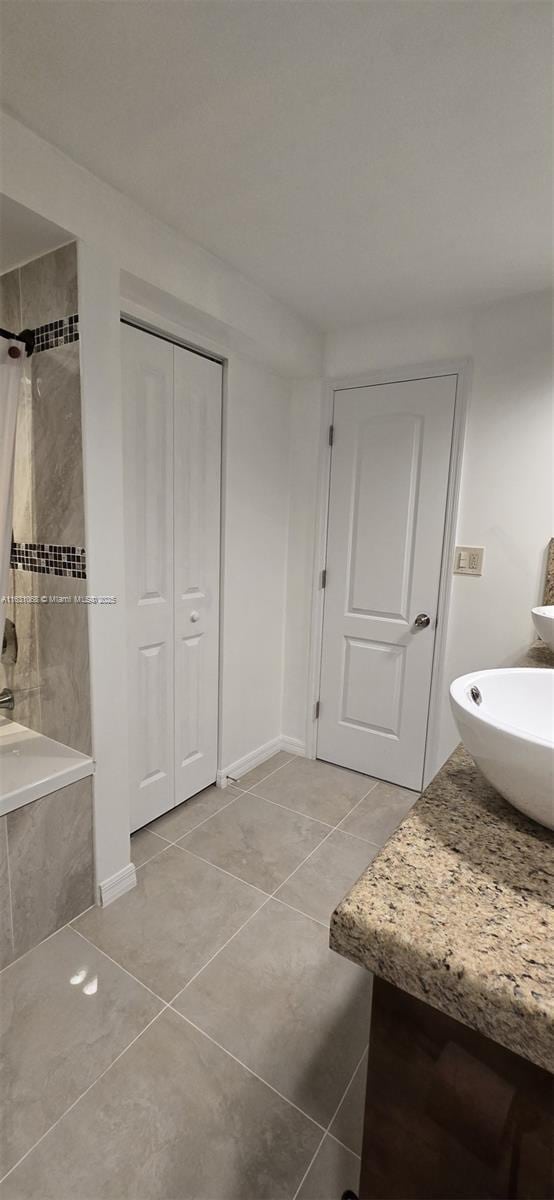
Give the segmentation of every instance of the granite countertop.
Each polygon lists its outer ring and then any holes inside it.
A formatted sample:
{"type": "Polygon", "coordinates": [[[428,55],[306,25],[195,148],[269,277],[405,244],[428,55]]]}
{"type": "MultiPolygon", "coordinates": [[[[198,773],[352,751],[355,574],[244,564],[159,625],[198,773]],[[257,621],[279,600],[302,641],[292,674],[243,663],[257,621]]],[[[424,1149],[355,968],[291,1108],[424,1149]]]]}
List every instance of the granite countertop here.
{"type": "MultiPolygon", "coordinates": [[[[486,780],[461,745],[444,765],[392,837],[331,916],[331,949],[371,970],[389,982],[546,1069],[554,1071],[554,923],[552,907],[554,892],[554,835],[513,809],[486,780]]],[[[543,643],[536,643],[522,661],[523,666],[553,666],[554,656],[543,643]]]]}

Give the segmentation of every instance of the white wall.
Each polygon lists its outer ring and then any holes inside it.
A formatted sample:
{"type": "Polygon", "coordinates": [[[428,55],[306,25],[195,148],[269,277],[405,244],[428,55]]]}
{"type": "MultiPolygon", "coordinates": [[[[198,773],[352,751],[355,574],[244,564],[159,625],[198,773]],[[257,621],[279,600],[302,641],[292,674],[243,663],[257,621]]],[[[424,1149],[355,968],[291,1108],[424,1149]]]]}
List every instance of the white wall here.
{"type": "Polygon", "coordinates": [[[188,306],[191,313],[202,312],[223,329],[232,331],[236,346],[251,357],[268,363],[273,369],[291,374],[304,374],[321,369],[322,337],[283,305],[218,258],[174,231],[12,118],[0,112],[0,142],[2,149],[1,190],[5,195],[67,230],[72,236],[99,247],[122,270],[188,306]]]}
{"type": "Polygon", "coordinates": [[[542,602],[546,548],[554,530],[553,491],[552,296],[546,293],[528,295],[475,311],[472,322],[473,378],[464,458],[457,536],[458,544],[485,545],[484,576],[477,578],[454,576],[444,678],[445,706],[433,765],[437,768],[459,740],[446,702],[447,687],[456,676],[479,667],[513,665],[535,637],[530,608],[542,602]]]}
{"type": "Polygon", "coordinates": [[[117,597],[115,606],[93,605],[88,610],[90,658],[92,743],[96,766],[94,782],[94,827],[96,880],[100,886],[127,868],[127,879],[134,880],[134,868],[129,868],[129,802],[128,783],[126,635],[124,593],[124,568],[125,534],[123,517],[122,414],[120,401],[119,272],[111,260],[86,244],[78,242],[79,320],[87,335],[80,340],[84,485],[87,561],[87,590],[90,595],[117,597]]]}
{"type": "Polygon", "coordinates": [[[310,704],[308,684],[308,657],[311,632],[311,601],[314,553],[314,529],[320,446],[320,420],[323,386],[322,379],[306,379],[293,383],[291,402],[289,480],[290,510],[287,549],[286,623],[285,627],[282,731],[292,749],[304,750],[307,712],[310,704]]]}
{"type": "MultiPolygon", "coordinates": [[[[175,233],[14,120],[1,115],[2,193],[63,228],[79,241],[83,415],[89,591],[123,596],[121,506],[122,475],[119,322],[120,297],[125,295],[125,308],[141,306],[146,316],[196,344],[205,345],[229,359],[226,439],[224,619],[221,743],[224,768],[281,736],[288,496],[290,377],[322,370],[323,339],[282,305],[214,256],[175,233]]],[[[125,774],[125,641],[121,628],[122,605],[92,611],[90,621],[94,753],[98,762],[95,783],[95,837],[99,885],[116,876],[132,883],[129,865],[129,806],[125,774]]]]}
{"type": "MultiPolygon", "coordinates": [[[[486,546],[485,569],[482,578],[454,577],[442,689],[444,700],[432,767],[435,772],[458,741],[448,704],[448,684],[458,674],[479,667],[513,663],[534,637],[529,608],[541,601],[546,547],[554,529],[552,485],[552,294],[539,292],[453,316],[422,317],[351,328],[328,336],[326,347],[326,375],[330,379],[449,359],[472,358],[473,368],[457,533],[457,543],[486,546]]],[[[303,451],[293,461],[293,469],[289,567],[299,552],[299,529],[307,566],[313,559],[317,497],[312,468],[304,470],[304,453],[319,437],[320,418],[315,406],[303,406],[296,419],[301,422],[303,451]]],[[[308,639],[305,634],[310,605],[290,588],[287,624],[290,645],[284,690],[284,731],[294,737],[303,737],[302,702],[308,683],[308,639]]]]}
{"type": "Polygon", "coordinates": [[[233,764],[279,738],[281,729],[287,525],[289,512],[288,481],[290,383],[235,355],[229,362],[227,385],[227,417],[224,437],[226,466],[224,523],[222,739],[221,746],[221,765],[233,774],[233,764]]]}

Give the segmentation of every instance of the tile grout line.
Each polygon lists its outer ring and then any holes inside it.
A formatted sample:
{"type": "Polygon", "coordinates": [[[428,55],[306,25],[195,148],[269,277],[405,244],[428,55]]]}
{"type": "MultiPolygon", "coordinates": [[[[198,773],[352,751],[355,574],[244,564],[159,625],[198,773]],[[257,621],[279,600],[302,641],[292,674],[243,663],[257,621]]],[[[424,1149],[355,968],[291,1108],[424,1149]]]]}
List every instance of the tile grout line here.
{"type": "MultiPolygon", "coordinates": [[[[234,782],[230,785],[237,788],[240,794],[234,795],[232,799],[215,812],[211,814],[190,829],[177,840],[168,839],[163,835],[158,833],[147,825],[143,827],[145,829],[172,845],[179,845],[181,840],[186,837],[224,811],[239,799],[242,795],[251,795],[268,803],[317,823],[326,827],[331,831],[339,831],[344,833],[348,836],[367,843],[368,839],[362,838],[357,835],[341,829],[341,825],[358,807],[377,786],[381,780],[375,780],[370,788],[364,794],[341,819],[339,823],[334,825],[276,801],[263,796],[253,790],[292,763],[294,759],[301,756],[293,756],[288,762],[271,772],[261,780],[252,785],[252,789],[240,789],[234,782]]],[[[137,867],[135,863],[135,869],[139,870],[161,852],[159,851],[137,867]]],[[[371,845],[376,845],[370,842],[371,845]]]]}
{"type": "Polygon", "coordinates": [[[308,1164],[291,1199],[296,1200],[304,1183],[322,1148],[328,1131],[324,1130],[320,1140],[313,1155],[308,1164]]]}
{"type": "MultiPolygon", "coordinates": [[[[269,901],[273,899],[310,920],[324,928],[328,928],[322,923],[300,910],[293,909],[293,906],[286,904],[286,902],[279,900],[276,894],[300,867],[304,865],[315,852],[330,836],[333,831],[332,828],[327,835],[318,844],[306,857],[299,866],[292,871],[278,886],[273,893],[265,893],[260,889],[255,889],[260,891],[266,898],[263,902],[247,919],[212,956],[191,978],[169,1003],[172,1005],[177,999],[190,985],[214,960],[226,947],[245,927],[253,918],[265,908],[269,901]]],[[[240,879],[236,876],[230,876],[245,884],[246,881],[240,879]]],[[[209,865],[214,865],[203,859],[209,865]]],[[[249,886],[254,887],[251,883],[249,886]]],[[[222,868],[216,868],[222,870],[222,868]]]]}
{"type": "MultiPolygon", "coordinates": [[[[330,826],[314,818],[307,818],[327,827],[329,831],[306,857],[278,886],[273,892],[269,894],[220,867],[187,850],[177,842],[172,842],[152,830],[148,830],[168,844],[140,866],[142,867],[159,856],[172,845],[196,857],[256,891],[266,898],[261,904],[208,960],[199,969],[176,994],[171,1001],[166,1001],[141,980],[139,979],[73,926],[72,921],[76,921],[87,912],[96,907],[94,904],[88,907],[70,921],[43,940],[44,943],[64,929],[69,929],[106,958],[116,967],[123,971],[128,977],[151,994],[162,1006],[159,1011],[135,1037],[125,1046],[113,1060],[92,1082],[29,1149],[17,1161],[0,1180],[2,1183],[65,1117],[95,1085],[115,1064],[162,1014],[169,1009],[204,1036],[247,1071],[251,1075],[256,1078],[276,1094],[286,1103],[293,1107],[312,1123],[323,1131],[322,1137],[294,1195],[295,1200],[302,1185],[327,1135],[331,1136],[334,1140],[348,1151],[349,1147],[345,1146],[340,1140],[330,1133],[330,1129],[355,1075],[366,1053],[365,1049],[348,1083],[336,1109],[326,1129],[317,1121],[292,1101],[286,1097],[249,1067],[187,1017],[174,1007],[174,1003],[189,986],[248,924],[273,898],[282,905],[317,924],[323,928],[328,928],[322,922],[279,899],[277,893],[330,837],[335,832],[340,829],[338,825],[330,826]]],[[[345,820],[376,786],[379,781],[375,781],[373,785],[341,820],[345,820]]],[[[198,828],[218,814],[214,813],[187,832],[192,833],[194,829],[198,828]]],[[[217,812],[221,812],[232,805],[239,797],[235,795],[231,801],[224,805],[217,812]]],[[[259,798],[264,800],[268,803],[273,803],[278,807],[287,808],[277,803],[260,796],[259,798]]],[[[270,774],[275,774],[290,763],[286,763],[270,774]]],[[[37,947],[33,947],[19,958],[23,957],[37,947]]],[[[365,839],[357,838],[357,840],[363,841],[368,844],[365,839]]],[[[241,794],[252,794],[243,790],[241,794]]],[[[292,813],[298,811],[291,808],[292,813]]],[[[6,968],[14,964],[8,964],[6,968]]],[[[355,837],[357,835],[347,835],[355,837]]],[[[298,815],[307,816],[299,813],[298,815]]]]}
{"type": "Polygon", "coordinates": [[[266,905],[273,896],[263,893],[266,897],[260,906],[252,912],[239,927],[213,954],[191,977],[185,984],[171,999],[168,1003],[171,1007],[182,994],[215,959],[229,944],[266,905]]]}
{"type": "MultiPolygon", "coordinates": [[[[139,864],[133,863],[136,872],[140,871],[149,863],[160,857],[165,852],[175,843],[173,843],[166,841],[164,845],[152,855],[139,864]]],[[[159,838],[160,842],[163,839],[159,838]]],[[[117,897],[118,900],[121,897],[117,897]]]]}
{"type": "MultiPolygon", "coordinates": [[[[282,905],[328,930],[328,927],[309,914],[295,908],[279,898],[276,894],[284,885],[311,857],[330,836],[333,831],[332,829],[306,857],[299,866],[284,879],[272,893],[266,893],[257,888],[266,898],[263,902],[212,956],[191,978],[169,1003],[172,1005],[177,999],[189,986],[214,960],[226,947],[245,927],[254,917],[264,909],[270,900],[274,900],[282,905]]],[[[247,883],[237,876],[231,875],[231,877],[242,883],[247,883]]],[[[213,866],[208,860],[200,859],[208,865],[213,866]]],[[[255,885],[247,884],[247,886],[255,887],[255,885]]],[[[231,873],[225,870],[226,875],[231,873]]],[[[223,871],[223,868],[216,868],[223,871]]],[[[194,852],[186,851],[191,854],[194,852]]],[[[198,858],[201,856],[193,855],[198,858]]]]}
{"type": "Polygon", "coordinates": [[[44,937],[34,946],[30,947],[0,970],[0,977],[12,967],[21,962],[23,959],[60,933],[64,930],[72,928],[71,922],[79,919],[92,909],[98,907],[95,902],[70,919],[63,925],[44,937]]]}
{"type": "Polygon", "coordinates": [[[329,1130],[328,1130],[325,1137],[329,1138],[342,1148],[348,1153],[357,1159],[360,1164],[361,1162],[361,1155],[354,1151],[345,1143],[329,1130]]]}
{"type": "MultiPolygon", "coordinates": [[[[285,768],[295,761],[295,759],[305,757],[302,755],[291,755],[286,763],[282,763],[280,766],[269,772],[254,784],[250,786],[254,787],[258,783],[264,782],[269,778],[285,768]]],[[[240,779],[235,781],[229,776],[226,777],[231,779],[231,785],[240,786],[240,779]]],[[[242,791],[248,791],[251,789],[243,788],[242,791]]],[[[269,758],[267,762],[271,761],[269,758]]],[[[254,771],[256,768],[252,768],[254,771]]],[[[250,772],[246,772],[247,775],[250,772]]]]}
{"type": "Polygon", "coordinates": [[[170,1006],[164,1001],[164,1006],[147,1024],[118,1054],[108,1066],[104,1069],[35,1142],[0,1179],[2,1184],[40,1144],[68,1115],[97,1083],[107,1074],[118,1061],[160,1017],[170,1006]]]}
{"type": "MultiPolygon", "coordinates": [[[[363,1052],[344,1090],[319,1143],[299,1183],[292,1200],[296,1200],[303,1185],[309,1173],[317,1158],[327,1136],[331,1136],[337,1142],[347,1150],[349,1149],[339,1139],[334,1137],[330,1132],[331,1127],[337,1116],[355,1076],[361,1065],[366,1053],[365,1047],[363,1052]]],[[[357,1159],[362,1160],[356,1155],[357,1159]]]]}
{"type": "Polygon", "coordinates": [[[270,898],[273,893],[268,893],[257,885],[251,883],[247,880],[234,874],[227,869],[220,866],[205,858],[199,854],[178,843],[172,845],[179,850],[189,855],[233,879],[245,886],[259,893],[265,897],[270,898]]]}
{"type": "Polygon", "coordinates": [[[318,1128],[322,1130],[325,1137],[326,1131],[320,1122],[300,1108],[296,1103],[288,1098],[276,1088],[266,1080],[219,1042],[189,1018],[169,1004],[167,1007],[189,1025],[197,1031],[200,1035],[205,1037],[214,1045],[265,1086],[277,1095],[283,1101],[288,1105],[292,1107],[318,1128]]]}
{"type": "Polygon", "coordinates": [[[317,823],[331,829],[335,829],[330,823],[304,813],[297,809],[292,808],[277,801],[263,796],[252,789],[242,794],[244,795],[263,800],[264,802],[292,813],[297,816],[301,816],[306,820],[317,823]]]}
{"type": "Polygon", "coordinates": [[[138,985],[147,991],[164,1006],[167,1006],[169,1002],[163,998],[151,988],[105,951],[99,947],[88,937],[70,925],[71,930],[84,941],[114,965],[121,970],[138,985]]]}
{"type": "MultiPolygon", "coordinates": [[[[221,812],[225,811],[228,808],[240,797],[237,795],[233,795],[232,799],[228,801],[219,809],[214,813],[213,813],[199,821],[197,825],[192,826],[186,833],[181,835],[181,839],[199,828],[221,812]]],[[[177,845],[179,841],[170,839],[150,828],[147,826],[141,827],[165,842],[170,845],[177,845]]],[[[158,850],[155,855],[141,863],[139,868],[134,864],[137,871],[149,861],[160,853],[158,850]]],[[[186,804],[186,800],[181,803],[186,804]]],[[[130,835],[131,840],[133,835],[130,835]]],[[[135,832],[142,832],[140,830],[135,832]]],[[[245,792],[240,794],[246,794],[245,792]]]]}
{"type": "Polygon", "coordinates": [[[329,925],[321,921],[317,918],[294,906],[277,895],[273,894],[270,898],[279,904],[287,908],[289,911],[294,912],[312,921],[322,928],[329,932],[329,925]]]}
{"type": "MultiPolygon", "coordinates": [[[[368,790],[348,811],[341,819],[340,823],[333,825],[318,818],[311,816],[296,809],[294,809],[275,800],[264,797],[256,792],[252,789],[244,794],[248,795],[252,795],[269,803],[301,816],[305,818],[325,825],[332,830],[337,830],[341,832],[346,832],[341,829],[341,823],[349,817],[376,787],[380,781],[376,780],[368,790]]],[[[349,835],[353,837],[358,835],[349,835]]]]}

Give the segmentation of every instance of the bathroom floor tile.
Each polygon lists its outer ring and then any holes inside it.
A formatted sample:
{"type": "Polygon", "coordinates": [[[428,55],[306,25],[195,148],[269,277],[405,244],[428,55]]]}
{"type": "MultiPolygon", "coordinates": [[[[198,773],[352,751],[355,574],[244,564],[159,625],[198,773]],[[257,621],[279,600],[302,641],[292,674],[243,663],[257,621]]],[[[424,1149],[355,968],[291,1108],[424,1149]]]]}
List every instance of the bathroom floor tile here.
{"type": "Polygon", "coordinates": [[[278,898],[327,925],[334,909],[356,881],[378,852],[378,848],[358,839],[337,831],[328,837],[282,886],[276,894],[278,898]]]}
{"type": "Polygon", "coordinates": [[[327,1135],[298,1193],[298,1200],[338,1200],[347,1189],[358,1195],[360,1171],[360,1159],[327,1135]]]}
{"type": "Polygon", "coordinates": [[[180,845],[267,892],[273,892],[322,840],[329,831],[327,827],[294,812],[287,811],[248,793],[242,793],[233,804],[182,839],[180,845]]]}
{"type": "Polygon", "coordinates": [[[293,760],[294,756],[283,751],[279,751],[270,758],[241,777],[236,785],[242,789],[247,790],[289,762],[293,760]]]}
{"type": "Polygon", "coordinates": [[[162,1008],[159,1000],[73,931],[65,928],[18,960],[0,976],[0,1059],[2,1066],[2,1087],[0,1091],[0,1175],[7,1171],[47,1130],[162,1008]]]}
{"type": "Polygon", "coordinates": [[[74,926],[96,945],[166,1000],[170,1000],[264,901],[264,895],[177,847],[171,846],[137,871],[137,886],[106,908],[94,908],[77,920],[74,926]]]}
{"type": "Polygon", "coordinates": [[[367,1053],[359,1066],[330,1128],[330,1133],[357,1155],[361,1155],[364,1118],[365,1098],[367,1071],[367,1053]]]}
{"type": "Polygon", "coordinates": [[[120,1200],[124,1196],[152,1200],[282,1200],[293,1197],[320,1139],[320,1130],[170,1009],[165,1011],[3,1183],[3,1199],[79,1200],[120,1200]]]}
{"type": "Polygon", "coordinates": [[[131,836],[130,843],[130,848],[131,860],[137,869],[167,847],[170,843],[164,839],[150,832],[149,828],[143,828],[138,830],[131,836]]]}
{"type": "Polygon", "coordinates": [[[418,798],[420,793],[403,788],[387,782],[380,782],[346,819],[341,822],[340,828],[359,837],[363,838],[381,848],[399,825],[418,798]]]}
{"type": "Polygon", "coordinates": [[[176,999],[175,1007],[310,1116],[325,1126],[331,1119],[367,1044],[370,1012],[370,974],[329,951],[327,931],[315,921],[271,900],[176,999]]]}
{"type": "Polygon", "coordinates": [[[176,842],[188,832],[225,807],[231,802],[237,793],[234,788],[228,787],[224,789],[218,788],[214,785],[207,788],[163,815],[149,825],[148,829],[172,842],[176,842]]]}
{"type": "Polygon", "coordinates": [[[336,825],[349,813],[352,808],[374,785],[375,781],[369,777],[322,762],[298,757],[266,779],[255,785],[256,794],[331,825],[336,825]]]}

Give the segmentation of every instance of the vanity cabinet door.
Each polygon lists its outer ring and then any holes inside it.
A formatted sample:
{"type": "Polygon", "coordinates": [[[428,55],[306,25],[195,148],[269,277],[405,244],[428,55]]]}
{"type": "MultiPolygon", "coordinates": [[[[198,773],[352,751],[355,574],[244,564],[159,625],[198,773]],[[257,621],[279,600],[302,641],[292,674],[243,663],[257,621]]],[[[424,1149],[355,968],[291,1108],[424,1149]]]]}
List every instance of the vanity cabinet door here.
{"type": "Polygon", "coordinates": [[[360,1200],[551,1200],[554,1190],[552,1163],[552,1077],[541,1069],[380,979],[375,979],[367,1082],[360,1193],[360,1200]]]}

